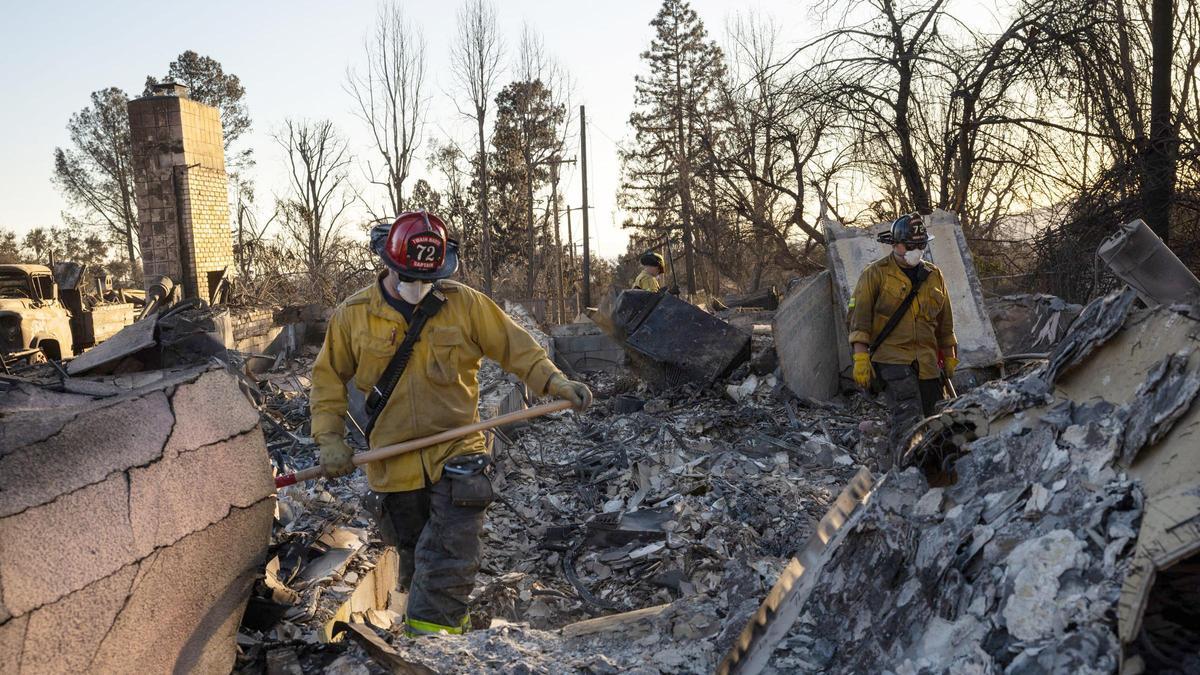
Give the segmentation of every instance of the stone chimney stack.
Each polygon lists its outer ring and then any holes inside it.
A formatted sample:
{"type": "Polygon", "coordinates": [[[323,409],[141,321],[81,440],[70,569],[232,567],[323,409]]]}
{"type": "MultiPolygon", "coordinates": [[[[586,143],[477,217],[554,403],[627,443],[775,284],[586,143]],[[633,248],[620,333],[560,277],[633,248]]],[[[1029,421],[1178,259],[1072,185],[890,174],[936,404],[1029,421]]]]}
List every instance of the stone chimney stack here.
{"type": "Polygon", "coordinates": [[[158,277],[166,276],[183,286],[184,297],[198,297],[209,302],[210,294],[227,268],[231,274],[235,269],[229,223],[227,177],[224,165],[222,129],[218,110],[188,98],[188,87],[167,81],[154,86],[150,95],[130,101],[128,107],[132,140],[136,199],[138,208],[143,271],[147,287],[158,277]]]}

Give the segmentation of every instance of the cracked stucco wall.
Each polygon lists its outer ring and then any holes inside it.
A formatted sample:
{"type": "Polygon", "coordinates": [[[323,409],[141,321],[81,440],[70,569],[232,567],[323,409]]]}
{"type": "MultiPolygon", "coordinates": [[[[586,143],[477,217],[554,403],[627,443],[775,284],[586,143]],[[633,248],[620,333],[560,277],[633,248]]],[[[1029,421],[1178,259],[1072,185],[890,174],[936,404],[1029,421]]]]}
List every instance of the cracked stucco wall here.
{"type": "Polygon", "coordinates": [[[233,665],[236,629],[257,568],[266,550],[274,507],[271,471],[255,410],[241,395],[234,377],[220,370],[194,370],[163,381],[157,387],[125,396],[41,410],[7,408],[0,399],[0,658],[4,672],[125,671],[158,672],[178,669],[227,672],[233,665]]]}

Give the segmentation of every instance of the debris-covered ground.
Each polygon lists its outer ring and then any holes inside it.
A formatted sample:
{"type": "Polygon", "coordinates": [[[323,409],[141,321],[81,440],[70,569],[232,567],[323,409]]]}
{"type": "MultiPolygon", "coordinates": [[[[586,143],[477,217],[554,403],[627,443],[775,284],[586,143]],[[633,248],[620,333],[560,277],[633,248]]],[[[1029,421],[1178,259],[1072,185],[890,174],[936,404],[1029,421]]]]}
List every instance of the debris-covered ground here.
{"type": "MultiPolygon", "coordinates": [[[[804,543],[839,488],[873,452],[859,437],[860,420],[882,412],[861,397],[847,406],[790,401],[773,376],[754,376],[702,390],[690,385],[652,396],[633,378],[598,375],[590,379],[598,401],[586,414],[561,413],[503,432],[511,443],[497,454],[496,483],[502,498],[489,509],[485,533],[485,555],[473,604],[473,631],[465,636],[409,640],[398,631],[400,597],[371,607],[358,596],[381,558],[382,548],[360,499],[369,490],[362,474],[334,481],[323,480],[282,490],[269,566],[241,632],[242,667],[248,671],[262,667],[266,659],[296,659],[307,670],[362,653],[345,642],[326,646],[335,616],[375,625],[404,659],[443,672],[615,672],[640,667],[649,672],[692,672],[711,669],[782,567],[804,543]],[[671,604],[634,625],[589,627],[583,620],[671,604]]],[[[317,450],[305,433],[309,359],[300,359],[259,377],[269,446],[278,464],[289,469],[314,463],[317,450]]],[[[483,388],[505,375],[493,366],[482,370],[483,388]]]]}
{"type": "MultiPolygon", "coordinates": [[[[1154,560],[1144,519],[1158,517],[1149,535],[1197,520],[1186,479],[1161,476],[1158,456],[1181,457],[1200,422],[1189,410],[1200,386],[1193,346],[1200,332],[1191,314],[1163,309],[1134,314],[1128,291],[1090,304],[1047,359],[967,393],[925,425],[898,469],[879,448],[882,409],[860,396],[825,403],[797,400],[770,375],[753,374],[749,365],[709,389],[688,385],[652,395],[634,376],[595,375],[596,404],[586,414],[558,413],[503,432],[495,479],[503,498],[490,508],[484,537],[486,554],[473,601],[473,630],[466,635],[406,639],[398,628],[404,598],[387,587],[395,556],[383,550],[359,501],[368,488],[362,476],[283,490],[270,560],[240,634],[243,672],[270,667],[337,672],[711,672],[839,491],[862,465],[876,471],[876,488],[846,524],[847,535],[804,574],[818,575],[797,622],[770,657],[766,672],[1111,672],[1131,665],[1187,672],[1200,661],[1186,625],[1197,614],[1183,602],[1151,591],[1154,565],[1172,565],[1185,550],[1154,560]],[[1128,627],[1141,613],[1132,597],[1150,598],[1145,630],[1128,627]]],[[[277,365],[254,385],[261,397],[274,461],[286,469],[312,464],[316,453],[305,426],[308,359],[277,365]]],[[[1196,574],[1182,564],[1163,578],[1183,588],[1196,574]]],[[[492,365],[482,370],[485,390],[507,377],[492,365]]]]}
{"type": "Polygon", "coordinates": [[[926,421],[908,463],[920,465],[884,476],[841,546],[830,553],[799,622],[771,660],[779,672],[870,672],[885,664],[890,672],[1021,673],[1200,672],[1195,590],[1180,594],[1181,585],[1151,592],[1155,566],[1169,567],[1162,579],[1195,581],[1194,563],[1170,567],[1195,550],[1195,531],[1200,515],[1195,498],[1196,434],[1200,420],[1193,403],[1200,389],[1200,366],[1194,357],[1200,324],[1186,308],[1132,311],[1133,292],[1125,291],[1092,302],[1046,361],[1008,379],[991,382],[958,398],[943,414],[926,421]],[[1149,597],[1150,617],[1142,623],[1141,604],[1149,597]]]}

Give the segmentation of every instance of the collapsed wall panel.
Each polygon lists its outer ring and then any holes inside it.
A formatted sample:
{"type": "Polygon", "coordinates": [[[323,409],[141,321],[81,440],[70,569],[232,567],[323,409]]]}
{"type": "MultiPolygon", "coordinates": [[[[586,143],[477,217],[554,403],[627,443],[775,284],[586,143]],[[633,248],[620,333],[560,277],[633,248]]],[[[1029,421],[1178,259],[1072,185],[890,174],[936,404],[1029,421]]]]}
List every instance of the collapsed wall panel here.
{"type": "MultiPolygon", "coordinates": [[[[934,238],[927,250],[927,256],[943,273],[954,316],[956,337],[959,343],[960,366],[965,372],[971,369],[988,369],[999,365],[1003,358],[983,300],[982,289],[962,230],[954,214],[939,209],[924,218],[927,229],[934,238]]],[[[845,347],[839,350],[842,371],[850,369],[851,362],[845,318],[846,309],[858,279],[867,266],[888,254],[890,248],[876,241],[877,234],[887,228],[886,223],[867,229],[850,228],[826,219],[829,262],[832,272],[838,342],[845,347]]],[[[963,381],[968,386],[974,381],[963,381]]]]}
{"type": "Polygon", "coordinates": [[[835,326],[837,313],[833,300],[831,273],[826,270],[800,283],[780,304],[774,315],[773,330],[775,348],[786,385],[798,396],[827,401],[837,394],[839,386],[839,354],[849,348],[838,342],[835,326]]]}
{"type": "Polygon", "coordinates": [[[4,432],[0,437],[0,653],[15,672],[115,671],[160,672],[175,670],[228,671],[234,663],[234,637],[252,578],[266,550],[274,508],[271,472],[255,409],[241,395],[235,378],[224,371],[196,369],[165,379],[151,388],[119,396],[50,409],[29,409],[27,396],[0,392],[4,432]]]}

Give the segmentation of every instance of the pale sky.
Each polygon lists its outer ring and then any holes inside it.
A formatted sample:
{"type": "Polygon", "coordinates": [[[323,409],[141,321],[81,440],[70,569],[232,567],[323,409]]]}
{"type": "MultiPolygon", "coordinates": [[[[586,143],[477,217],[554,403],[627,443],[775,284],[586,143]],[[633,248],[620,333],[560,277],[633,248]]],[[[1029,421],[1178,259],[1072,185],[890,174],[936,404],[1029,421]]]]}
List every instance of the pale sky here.
{"type": "MultiPolygon", "coordinates": [[[[163,75],[170,61],[187,48],[216,59],[241,78],[254,128],[240,143],[254,149],[260,210],[265,216],[273,194],[285,190],[282,151],[269,136],[286,116],[329,118],[350,140],[353,151],[364,158],[369,151],[364,125],[351,114],[352,100],[344,89],[346,67],[362,62],[362,39],[372,25],[377,6],[374,1],[239,1],[175,2],[123,0],[74,4],[5,0],[0,27],[0,188],[0,226],[23,233],[34,226],[59,225],[66,203],[51,182],[53,148],[67,144],[66,125],[71,114],[88,104],[91,91],[114,85],[137,97],[148,74],[163,75]]],[[[628,235],[620,229],[615,199],[620,177],[616,145],[629,137],[627,121],[633,105],[634,75],[643,69],[639,56],[653,37],[649,22],[660,6],[656,0],[555,1],[543,0],[497,0],[498,18],[510,61],[525,22],[543,35],[548,50],[575,78],[575,103],[587,106],[591,222],[594,250],[604,257],[623,253],[628,235]]],[[[453,136],[470,148],[473,127],[453,107],[454,86],[447,69],[458,1],[401,3],[411,20],[422,28],[429,45],[430,111],[425,137],[453,136]]],[[[814,32],[806,0],[692,0],[712,37],[722,43],[726,19],[734,12],[756,11],[779,22],[785,47],[814,32]]],[[[580,204],[579,168],[568,166],[565,171],[567,199],[573,207],[580,204]]],[[[425,144],[415,168],[417,178],[425,175],[425,144]]],[[[580,220],[573,220],[578,237],[580,220]]]]}

